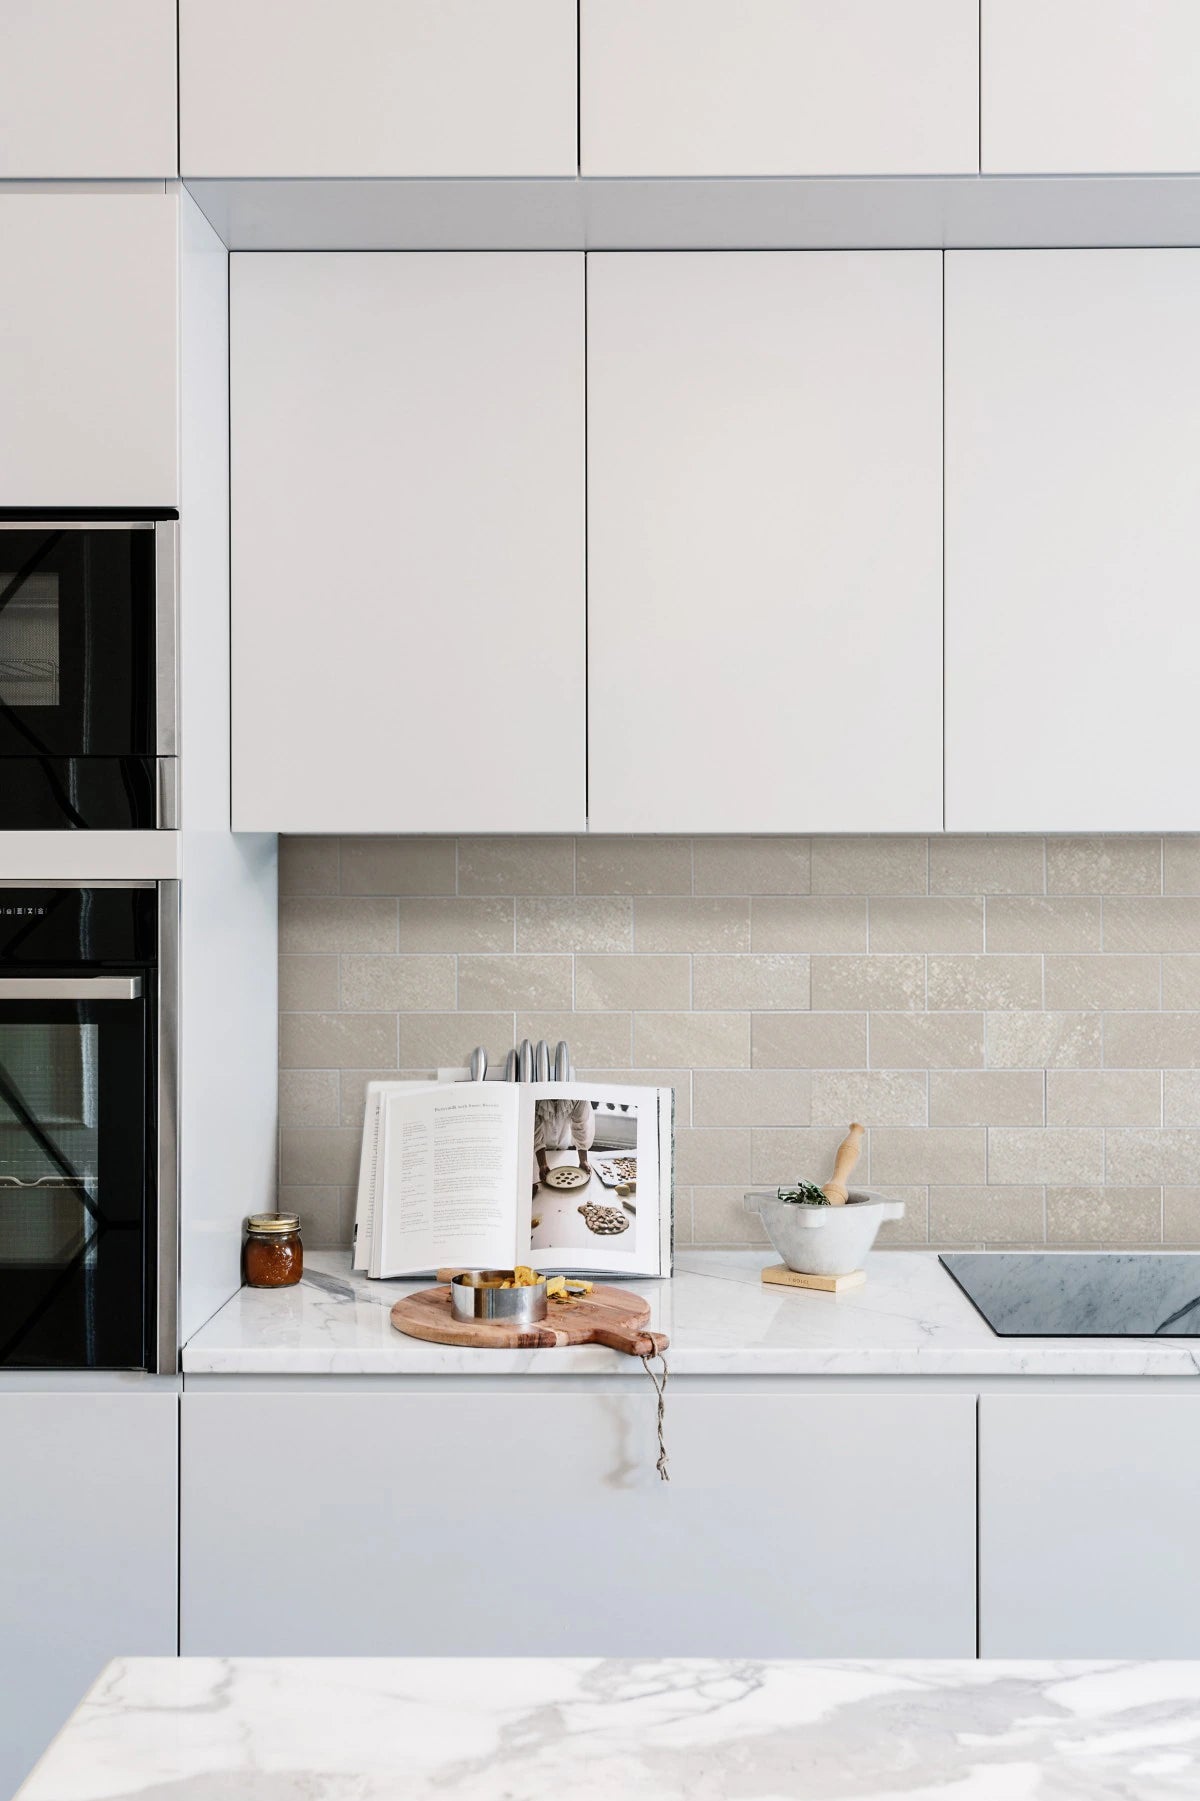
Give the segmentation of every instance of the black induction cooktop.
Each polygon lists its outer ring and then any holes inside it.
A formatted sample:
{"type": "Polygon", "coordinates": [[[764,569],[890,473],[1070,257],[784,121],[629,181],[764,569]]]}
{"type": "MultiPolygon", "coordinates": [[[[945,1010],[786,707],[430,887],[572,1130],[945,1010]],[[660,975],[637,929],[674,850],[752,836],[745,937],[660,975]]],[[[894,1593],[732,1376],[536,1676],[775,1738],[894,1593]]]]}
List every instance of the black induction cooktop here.
{"type": "Polygon", "coordinates": [[[1200,1337],[1200,1254],[1182,1253],[1012,1253],[944,1254],[939,1259],[996,1335],[1028,1337],[1200,1337]]]}

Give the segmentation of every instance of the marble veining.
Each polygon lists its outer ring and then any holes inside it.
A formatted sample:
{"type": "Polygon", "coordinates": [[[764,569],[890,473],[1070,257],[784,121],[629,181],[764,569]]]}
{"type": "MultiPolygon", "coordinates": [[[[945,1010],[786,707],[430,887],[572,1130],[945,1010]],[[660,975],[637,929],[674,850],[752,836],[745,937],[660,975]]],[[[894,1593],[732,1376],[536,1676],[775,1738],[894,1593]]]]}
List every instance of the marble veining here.
{"type": "Polygon", "coordinates": [[[1200,1663],[614,1661],[587,1659],[344,1659],[121,1659],[105,1670],[19,1794],[19,1801],[418,1801],[613,1801],[981,1801],[1180,1801],[1200,1787],[1200,1663]]]}
{"type": "MultiPolygon", "coordinates": [[[[670,1368],[675,1375],[915,1376],[1195,1376],[1200,1373],[1200,1342],[1186,1338],[998,1337],[931,1252],[877,1252],[867,1259],[867,1285],[837,1296],[762,1285],[760,1272],[770,1252],[681,1251],[673,1279],[631,1284],[651,1301],[653,1326],[670,1336],[670,1368]]],[[[372,1282],[350,1270],[349,1252],[310,1252],[303,1282],[283,1291],[240,1291],[194,1336],[184,1351],[184,1378],[208,1375],[509,1375],[535,1371],[539,1376],[622,1375],[644,1382],[640,1362],[594,1345],[551,1351],[489,1351],[425,1344],[397,1333],[390,1324],[390,1307],[397,1297],[426,1283],[372,1282]]]]}
{"type": "Polygon", "coordinates": [[[945,1253],[940,1259],[995,1332],[1006,1335],[1050,1335],[1166,1337],[1200,1337],[1200,1255],[1184,1253],[1079,1253],[945,1253]]]}

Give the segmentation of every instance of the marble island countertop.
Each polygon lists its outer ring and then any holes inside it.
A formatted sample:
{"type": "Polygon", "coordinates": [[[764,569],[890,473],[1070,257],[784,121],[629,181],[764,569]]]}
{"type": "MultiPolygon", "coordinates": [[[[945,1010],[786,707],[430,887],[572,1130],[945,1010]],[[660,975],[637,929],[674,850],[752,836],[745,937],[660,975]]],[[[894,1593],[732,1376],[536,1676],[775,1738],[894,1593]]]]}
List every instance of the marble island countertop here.
{"type": "Polygon", "coordinates": [[[1200,1787],[1200,1665],[1186,1663],[610,1661],[593,1659],[423,1660],[161,1659],[117,1660],[103,1673],[20,1792],[17,1801],[99,1801],[168,1796],[178,1801],[353,1801],[455,1797],[467,1801],[713,1801],[736,1796],[748,1801],[853,1801],[1079,1801],[1179,1801],[1200,1787]]]}
{"type": "MultiPolygon", "coordinates": [[[[630,1284],[652,1302],[651,1326],[670,1335],[669,1364],[673,1375],[908,1377],[919,1375],[982,1378],[994,1376],[1191,1377],[1200,1374],[1200,1339],[1004,1338],[995,1335],[931,1252],[879,1252],[868,1258],[866,1286],[837,1295],[765,1286],[760,1272],[770,1252],[679,1252],[673,1279],[630,1284]]],[[[240,1291],[188,1342],[183,1355],[184,1375],[513,1375],[630,1375],[644,1381],[639,1361],[597,1346],[531,1351],[474,1350],[424,1343],[393,1330],[389,1315],[393,1300],[429,1283],[373,1282],[351,1272],[348,1253],[312,1252],[301,1285],[284,1291],[240,1291]]]]}

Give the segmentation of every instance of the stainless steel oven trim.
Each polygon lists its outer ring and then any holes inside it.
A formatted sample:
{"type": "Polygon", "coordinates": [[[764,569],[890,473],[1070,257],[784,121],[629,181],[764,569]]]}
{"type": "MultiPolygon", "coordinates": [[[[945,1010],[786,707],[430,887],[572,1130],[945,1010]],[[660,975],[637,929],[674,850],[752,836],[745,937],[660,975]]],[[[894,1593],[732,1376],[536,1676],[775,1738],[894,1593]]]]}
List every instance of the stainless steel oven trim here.
{"type": "Polygon", "coordinates": [[[160,757],[175,757],[178,753],[179,732],[177,664],[178,644],[178,525],[176,521],[155,522],[156,744],[160,757]]]}
{"type": "Polygon", "coordinates": [[[174,879],[158,882],[157,1191],[156,1291],[152,1369],[160,1374],[178,1374],[179,1188],[178,1118],[179,999],[180,961],[180,882],[174,879]]]}
{"type": "Polygon", "coordinates": [[[157,522],[144,519],[114,520],[100,520],[83,517],[67,520],[30,516],[17,519],[0,520],[0,530],[16,531],[57,530],[153,530],[157,522]]]}
{"type": "Polygon", "coordinates": [[[156,764],[156,825],[159,830],[176,830],[179,825],[179,781],[178,758],[172,757],[158,757],[156,764]]]}
{"type": "Polygon", "coordinates": [[[101,976],[87,977],[15,977],[0,977],[0,1000],[58,1000],[81,1001],[108,1000],[122,1001],[141,999],[143,990],[142,977],[101,976]]]}
{"type": "Polygon", "coordinates": [[[0,877],[0,890],[104,889],[145,890],[157,888],[159,884],[155,878],[123,877],[98,878],[58,877],[0,877]]]}

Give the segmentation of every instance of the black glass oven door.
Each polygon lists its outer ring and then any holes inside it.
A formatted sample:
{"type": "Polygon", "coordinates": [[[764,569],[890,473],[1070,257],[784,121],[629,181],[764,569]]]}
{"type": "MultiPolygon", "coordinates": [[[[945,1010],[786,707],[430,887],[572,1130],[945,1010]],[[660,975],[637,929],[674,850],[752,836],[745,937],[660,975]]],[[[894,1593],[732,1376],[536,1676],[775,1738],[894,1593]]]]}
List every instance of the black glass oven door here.
{"type": "Polygon", "coordinates": [[[146,1366],[149,1191],[147,1097],[151,1092],[147,1008],[141,976],[89,976],[73,974],[60,977],[0,977],[0,1368],[140,1368],[146,1366]]]}
{"type": "Polygon", "coordinates": [[[0,826],[25,829],[154,827],[157,823],[156,762],[156,532],[152,523],[0,522],[0,759],[0,826]]]}

